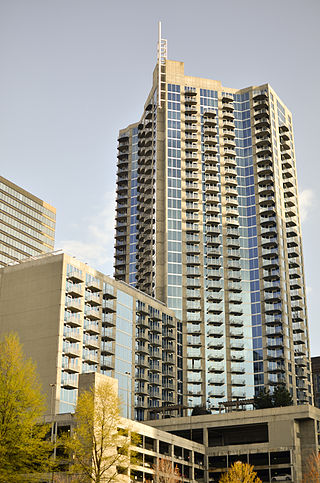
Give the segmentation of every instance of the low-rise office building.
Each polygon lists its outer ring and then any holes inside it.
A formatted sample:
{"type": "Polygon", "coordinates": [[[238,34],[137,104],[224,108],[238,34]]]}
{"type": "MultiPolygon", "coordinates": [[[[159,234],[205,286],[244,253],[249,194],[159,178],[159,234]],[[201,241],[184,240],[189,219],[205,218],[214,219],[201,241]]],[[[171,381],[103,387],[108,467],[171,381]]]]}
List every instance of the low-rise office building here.
{"type": "Polygon", "coordinates": [[[120,395],[127,408],[125,416],[139,421],[156,417],[158,408],[162,406],[182,406],[182,329],[173,312],[162,303],[120,281],[116,281],[75,258],[60,252],[54,252],[48,255],[22,261],[0,269],[0,333],[17,332],[23,345],[25,353],[36,362],[44,391],[47,395],[48,407],[54,400],[54,413],[65,413],[74,411],[77,395],[79,373],[98,372],[118,379],[120,395]]]}
{"type": "Polygon", "coordinates": [[[211,483],[217,483],[220,477],[234,462],[239,461],[252,464],[263,482],[268,482],[285,480],[297,483],[301,483],[307,463],[308,457],[319,450],[320,418],[320,409],[307,405],[247,411],[235,411],[218,414],[157,420],[148,422],[152,426],[204,445],[205,449],[205,481],[211,483]]]}

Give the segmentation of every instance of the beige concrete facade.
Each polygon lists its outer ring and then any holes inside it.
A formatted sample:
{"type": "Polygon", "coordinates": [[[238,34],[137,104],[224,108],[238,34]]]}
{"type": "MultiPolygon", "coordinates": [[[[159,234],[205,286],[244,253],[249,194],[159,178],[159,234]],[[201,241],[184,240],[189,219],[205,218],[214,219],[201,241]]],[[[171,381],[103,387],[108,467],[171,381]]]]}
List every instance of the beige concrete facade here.
{"type": "Polygon", "coordinates": [[[206,479],[211,483],[218,482],[221,474],[233,463],[238,460],[252,464],[263,482],[276,481],[282,476],[284,480],[302,483],[303,473],[308,470],[307,463],[308,457],[319,450],[320,436],[320,410],[310,405],[305,405],[250,411],[237,411],[221,414],[169,419],[150,422],[148,424],[182,437],[193,439],[204,444],[206,451],[206,457],[205,466],[207,470],[206,479]]]}
{"type": "MultiPolygon", "coordinates": [[[[205,449],[204,445],[176,436],[172,434],[150,426],[123,418],[121,421],[121,426],[127,429],[130,437],[130,432],[135,432],[140,438],[139,446],[131,446],[136,455],[137,464],[131,466],[126,476],[121,474],[116,481],[123,482],[134,481],[148,483],[155,481],[158,470],[159,460],[164,460],[171,463],[173,467],[177,467],[181,476],[181,482],[186,483],[205,482],[205,476],[204,464],[205,458],[205,449]]],[[[97,373],[92,373],[88,374],[81,374],[79,378],[79,395],[84,391],[93,389],[106,380],[113,383],[116,392],[118,384],[116,380],[97,373]]],[[[73,414],[65,414],[57,415],[52,419],[51,415],[46,417],[46,422],[50,423],[54,422],[54,442],[63,432],[72,431],[75,425],[73,414]]],[[[69,481],[66,476],[66,483],[69,481]]]]}
{"type": "Polygon", "coordinates": [[[0,267],[25,258],[52,251],[54,247],[56,210],[47,203],[6,179],[0,176],[0,267]]]}
{"type": "Polygon", "coordinates": [[[72,412],[76,403],[79,373],[96,372],[115,377],[119,380],[119,391],[125,408],[125,415],[141,420],[156,417],[158,407],[176,405],[182,387],[178,386],[178,368],[183,365],[178,359],[177,341],[179,328],[174,313],[161,302],[157,301],[122,282],[116,281],[75,258],[59,251],[32,259],[28,259],[0,269],[0,333],[17,332],[23,345],[25,353],[36,362],[43,389],[47,396],[49,413],[72,412]]]}
{"type": "Polygon", "coordinates": [[[141,120],[119,131],[115,257],[115,276],[164,302],[175,311],[183,325],[184,377],[184,392],[190,406],[205,404],[217,409],[220,401],[251,397],[265,386],[271,389],[278,384],[285,384],[298,404],[312,403],[309,344],[292,117],[290,112],[269,84],[238,89],[222,86],[221,81],[185,76],[183,62],[166,60],[161,67],[161,104],[158,103],[158,65],[154,71],[153,86],[147,99],[141,120]]]}
{"type": "MultiPolygon", "coordinates": [[[[181,481],[191,483],[217,483],[222,475],[236,460],[252,464],[263,483],[269,483],[273,481],[290,481],[296,483],[302,483],[303,475],[308,469],[307,461],[310,455],[319,450],[320,436],[320,410],[312,406],[304,405],[249,411],[234,411],[213,415],[172,418],[150,421],[144,424],[123,419],[123,426],[140,435],[141,441],[139,445],[133,448],[138,454],[140,464],[131,467],[127,476],[128,481],[153,482],[157,473],[157,468],[160,459],[170,460],[182,476],[181,481]]],[[[79,393],[99,384],[106,377],[100,374],[82,374],[79,379],[79,393]]],[[[73,416],[68,414],[56,415],[55,433],[74,428],[73,416]]],[[[116,391],[118,381],[114,381],[116,391]]],[[[47,423],[52,420],[48,416],[47,423]]]]}

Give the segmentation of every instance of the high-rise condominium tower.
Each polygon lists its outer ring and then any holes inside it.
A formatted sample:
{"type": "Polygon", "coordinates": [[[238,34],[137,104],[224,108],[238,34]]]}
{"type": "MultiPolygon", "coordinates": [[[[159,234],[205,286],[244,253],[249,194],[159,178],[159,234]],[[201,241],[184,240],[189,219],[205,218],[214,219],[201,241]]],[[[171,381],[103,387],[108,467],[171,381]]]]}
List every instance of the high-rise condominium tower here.
{"type": "Polygon", "coordinates": [[[285,383],[297,404],[312,402],[309,347],[293,131],[291,113],[268,84],[237,89],[225,87],[218,81],[184,75],[184,63],[166,60],[166,42],[161,40],[153,81],[140,121],[120,131],[118,142],[117,205],[115,255],[115,276],[168,304],[183,323],[184,377],[184,391],[190,406],[207,403],[216,409],[219,402],[236,398],[250,398],[264,387],[273,388],[276,384],[285,383]]]}
{"type": "Polygon", "coordinates": [[[54,247],[56,210],[52,206],[4,178],[0,176],[0,267],[14,262],[23,259],[52,251],[54,247]]]}

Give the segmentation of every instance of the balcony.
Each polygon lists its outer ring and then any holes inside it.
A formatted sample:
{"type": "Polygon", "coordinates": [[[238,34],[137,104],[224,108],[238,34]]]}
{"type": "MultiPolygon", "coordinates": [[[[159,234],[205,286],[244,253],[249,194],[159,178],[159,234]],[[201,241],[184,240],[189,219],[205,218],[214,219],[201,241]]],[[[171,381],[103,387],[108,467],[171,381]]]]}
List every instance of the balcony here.
{"type": "Polygon", "coordinates": [[[283,373],[286,371],[285,364],[282,362],[269,362],[267,372],[272,374],[283,373]]]}
{"type": "Polygon", "coordinates": [[[105,327],[113,327],[115,326],[115,322],[114,317],[112,313],[108,313],[110,314],[102,314],[102,326],[105,327]]]}
{"type": "Polygon", "coordinates": [[[207,258],[206,265],[209,270],[214,269],[220,269],[222,265],[222,261],[220,255],[214,258],[208,257],[207,258]]]}
{"type": "Polygon", "coordinates": [[[238,329],[233,327],[231,327],[229,333],[230,337],[238,339],[240,339],[244,337],[244,334],[242,329],[238,329]]]}
{"type": "Polygon", "coordinates": [[[77,270],[75,269],[73,270],[69,270],[67,273],[67,279],[68,279],[76,283],[79,283],[84,282],[84,277],[81,270],[77,270]]]}
{"type": "Polygon", "coordinates": [[[65,339],[71,342],[78,342],[82,340],[82,330],[81,332],[79,328],[75,328],[65,327],[64,325],[63,334],[65,339]]]}
{"type": "MultiPolygon", "coordinates": [[[[196,151],[198,150],[198,146],[197,143],[188,141],[185,141],[185,149],[189,151],[196,151]]],[[[186,155],[186,159],[189,158],[194,158],[194,156],[187,156],[187,152],[186,155]]]]}
{"type": "Polygon", "coordinates": [[[223,145],[227,148],[233,148],[233,150],[236,146],[236,143],[234,137],[224,137],[223,140],[223,145]]]}
{"type": "Polygon", "coordinates": [[[78,388],[78,374],[70,374],[62,372],[61,377],[61,387],[62,387],[66,389],[74,389],[78,388]]]}
{"type": "Polygon", "coordinates": [[[185,114],[186,116],[194,114],[198,113],[197,112],[197,107],[196,102],[191,102],[193,103],[185,104],[185,114]]]}
{"type": "MultiPolygon", "coordinates": [[[[228,295],[229,301],[229,303],[237,304],[241,304],[243,301],[243,300],[242,296],[237,294],[238,293],[229,292],[229,297],[228,295]]],[[[237,310],[233,308],[232,310],[237,310]]]]}
{"type": "Polygon", "coordinates": [[[207,214],[211,214],[216,215],[220,214],[220,209],[219,205],[212,204],[208,204],[207,202],[205,210],[207,214]]]}
{"type": "Polygon", "coordinates": [[[233,108],[231,109],[227,109],[226,106],[224,106],[222,112],[222,119],[225,121],[234,121],[234,117],[233,108]]]}
{"type": "Polygon", "coordinates": [[[294,334],[303,333],[305,332],[305,326],[303,322],[294,322],[293,325],[293,330],[294,334]]]}
{"type": "Polygon", "coordinates": [[[223,325],[224,321],[224,318],[222,317],[211,315],[207,319],[207,324],[210,325],[215,326],[219,326],[223,325]]]}
{"type": "Polygon", "coordinates": [[[234,101],[234,98],[232,93],[223,92],[221,98],[223,103],[230,103],[234,101]]]}
{"type": "Polygon", "coordinates": [[[197,122],[197,115],[195,114],[187,114],[189,115],[185,115],[185,122],[189,124],[193,124],[197,122]]]}
{"type": "Polygon", "coordinates": [[[283,330],[282,326],[276,325],[278,326],[267,326],[266,329],[266,333],[267,337],[278,337],[283,335],[283,330]]]}
{"type": "Polygon", "coordinates": [[[142,395],[148,395],[148,385],[143,383],[137,383],[135,387],[135,394],[142,395]]]}
{"type": "Polygon", "coordinates": [[[212,164],[212,165],[214,164],[216,165],[219,161],[218,157],[216,155],[210,154],[206,154],[205,153],[204,158],[205,165],[212,164]]]}
{"type": "Polygon", "coordinates": [[[100,311],[95,308],[90,306],[86,306],[85,309],[85,317],[91,320],[99,320],[101,317],[100,311]]]}
{"type": "Polygon", "coordinates": [[[204,129],[203,132],[204,136],[216,136],[218,133],[217,128],[214,126],[212,126],[204,125],[204,129]]]}
{"type": "Polygon", "coordinates": [[[193,104],[197,104],[197,98],[196,93],[192,93],[190,94],[186,92],[185,93],[185,103],[188,104],[186,103],[193,104]]]}
{"type": "Polygon", "coordinates": [[[231,365],[230,370],[231,374],[244,374],[245,372],[245,367],[240,364],[235,363],[231,363],[231,365]]]}
{"type": "Polygon", "coordinates": [[[77,358],[73,358],[73,357],[68,359],[64,358],[62,360],[62,368],[64,371],[65,372],[74,373],[78,373],[81,371],[81,367],[80,360],[77,358]]]}
{"type": "Polygon", "coordinates": [[[78,327],[82,325],[82,318],[81,318],[79,313],[65,312],[64,318],[64,322],[71,326],[73,326],[78,327]]]}
{"type": "Polygon", "coordinates": [[[239,386],[239,387],[247,385],[246,384],[246,382],[244,378],[242,377],[233,376],[231,379],[231,382],[232,386],[239,386]]]}
{"type": "Polygon", "coordinates": [[[229,131],[234,131],[234,120],[232,116],[231,117],[225,118],[223,118],[222,124],[224,131],[225,129],[229,131]]]}
{"type": "MultiPolygon", "coordinates": [[[[196,116],[192,117],[192,122],[188,122],[186,119],[185,126],[185,132],[188,133],[196,133],[198,130],[197,125],[194,123],[193,122],[196,122],[196,116]]],[[[188,117],[187,115],[186,117],[188,117]]]]}
{"type": "Polygon", "coordinates": [[[210,351],[208,354],[208,359],[212,361],[220,361],[224,360],[224,351],[210,351]]]}
{"type": "Polygon", "coordinates": [[[85,297],[85,301],[89,304],[93,306],[97,306],[101,305],[101,302],[99,294],[95,293],[90,293],[86,292],[85,297]]]}
{"type": "Polygon", "coordinates": [[[66,308],[72,312],[78,312],[82,311],[83,306],[82,299],[80,298],[68,298],[70,297],[66,298],[65,304],[66,308]]]}
{"type": "MultiPolygon", "coordinates": [[[[237,167],[237,163],[235,157],[235,153],[233,156],[227,155],[229,156],[224,156],[224,160],[225,166],[229,167],[233,167],[235,168],[237,167]]],[[[238,191],[233,188],[232,194],[234,194],[238,195],[238,191]]],[[[227,192],[231,192],[231,188],[229,187],[230,188],[226,189],[227,192]]]]}
{"type": "Polygon", "coordinates": [[[217,144],[218,140],[216,136],[206,135],[204,137],[204,143],[208,145],[213,145],[215,146],[217,144]]]}
{"type": "Polygon", "coordinates": [[[81,297],[83,292],[83,285],[79,283],[78,284],[74,283],[67,282],[66,285],[66,293],[73,297],[81,297]]]}
{"type": "Polygon", "coordinates": [[[212,349],[219,350],[223,348],[224,347],[224,343],[221,341],[217,339],[211,339],[208,343],[207,345],[208,349],[212,349]]]}
{"type": "Polygon", "coordinates": [[[98,349],[100,345],[99,340],[97,336],[94,336],[84,335],[83,340],[83,345],[89,348],[90,349],[98,349]]]}
{"type": "Polygon", "coordinates": [[[219,234],[211,236],[206,235],[206,240],[207,246],[209,246],[218,247],[222,242],[221,234],[219,231],[219,234]]]}
{"type": "Polygon", "coordinates": [[[208,393],[209,397],[212,398],[224,398],[225,396],[225,391],[223,390],[220,391],[216,389],[215,389],[210,390],[209,388],[208,393]]]}
{"type": "Polygon", "coordinates": [[[240,350],[240,351],[244,350],[244,343],[242,342],[237,341],[235,340],[236,341],[231,340],[230,343],[230,349],[233,350],[240,350]]]}
{"type": "Polygon", "coordinates": [[[242,292],[242,287],[241,283],[235,282],[228,282],[228,286],[227,287],[229,291],[238,292],[242,292]]]}
{"type": "Polygon", "coordinates": [[[254,120],[254,124],[253,122],[254,127],[259,129],[264,128],[269,128],[270,130],[270,121],[269,116],[265,115],[263,117],[259,117],[255,119],[254,120]]]}
{"type": "Polygon", "coordinates": [[[268,338],[266,343],[266,347],[269,349],[279,349],[283,347],[284,343],[284,342],[282,337],[279,337],[275,338],[268,338]]]}
{"type": "Polygon", "coordinates": [[[217,386],[226,384],[225,383],[225,378],[220,376],[212,376],[208,378],[208,383],[217,386]]]}
{"type": "MultiPolygon", "coordinates": [[[[223,282],[218,279],[221,278],[221,274],[220,277],[217,273],[217,276],[211,278],[215,278],[217,279],[208,280],[205,285],[207,289],[215,289],[216,291],[220,291],[223,287],[223,282]]],[[[221,273],[220,271],[219,273],[221,273]]]]}
{"type": "Polygon", "coordinates": [[[267,353],[267,359],[270,360],[284,360],[284,355],[283,350],[269,350],[268,348],[267,353]]]}
{"type": "Polygon", "coordinates": [[[231,327],[243,327],[244,323],[242,319],[238,317],[229,317],[229,323],[231,327]]]}
{"type": "Polygon", "coordinates": [[[224,372],[225,372],[225,364],[223,363],[217,363],[215,364],[209,364],[208,367],[208,372],[211,373],[215,373],[220,374],[224,372]]]}
{"type": "Polygon", "coordinates": [[[73,344],[63,342],[63,348],[62,350],[64,354],[69,356],[70,357],[79,357],[81,351],[80,348],[79,344],[73,344]]]}
{"type": "Polygon", "coordinates": [[[205,155],[210,155],[215,156],[218,152],[218,147],[215,145],[206,143],[205,145],[204,143],[204,151],[205,155]]]}
{"type": "Polygon", "coordinates": [[[112,313],[116,311],[114,301],[113,299],[103,299],[102,305],[103,313],[112,313]]]}
{"type": "Polygon", "coordinates": [[[265,324],[268,326],[281,326],[282,328],[282,324],[281,315],[265,315],[265,324]]]}
{"type": "Polygon", "coordinates": [[[102,370],[110,370],[114,369],[114,360],[112,356],[101,356],[100,361],[100,366],[102,370]]]}
{"type": "Polygon", "coordinates": [[[237,352],[230,353],[230,357],[231,361],[236,362],[243,362],[244,360],[244,356],[241,351],[237,352]]]}
{"type": "Polygon", "coordinates": [[[115,341],[115,332],[114,328],[102,328],[101,335],[101,340],[104,341],[115,341]]]}
{"type": "MultiPolygon", "coordinates": [[[[227,267],[228,269],[237,270],[237,271],[241,269],[241,264],[239,260],[229,259],[228,257],[227,262],[227,267]]],[[[228,245],[230,246],[229,243],[228,245]]]]}

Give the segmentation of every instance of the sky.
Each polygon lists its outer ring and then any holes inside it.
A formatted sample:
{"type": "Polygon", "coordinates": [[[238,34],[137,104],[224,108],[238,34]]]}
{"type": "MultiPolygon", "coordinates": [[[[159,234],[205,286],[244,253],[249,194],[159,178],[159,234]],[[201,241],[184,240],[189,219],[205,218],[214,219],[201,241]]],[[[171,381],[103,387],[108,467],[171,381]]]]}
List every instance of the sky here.
{"type": "Polygon", "coordinates": [[[139,119],[152,81],[152,74],[156,61],[157,25],[161,20],[163,37],[168,40],[168,58],[185,62],[185,74],[220,80],[227,87],[242,88],[269,82],[293,114],[297,163],[312,355],[320,355],[320,329],[317,296],[320,292],[320,266],[318,244],[320,237],[319,215],[320,197],[318,188],[320,176],[318,133],[320,104],[319,95],[320,2],[316,0],[271,0],[267,2],[248,0],[176,0],[156,2],[151,0],[24,0],[0,0],[0,174],[57,208],[56,249],[62,248],[103,272],[112,275],[116,159],[118,130],[139,119]]]}

